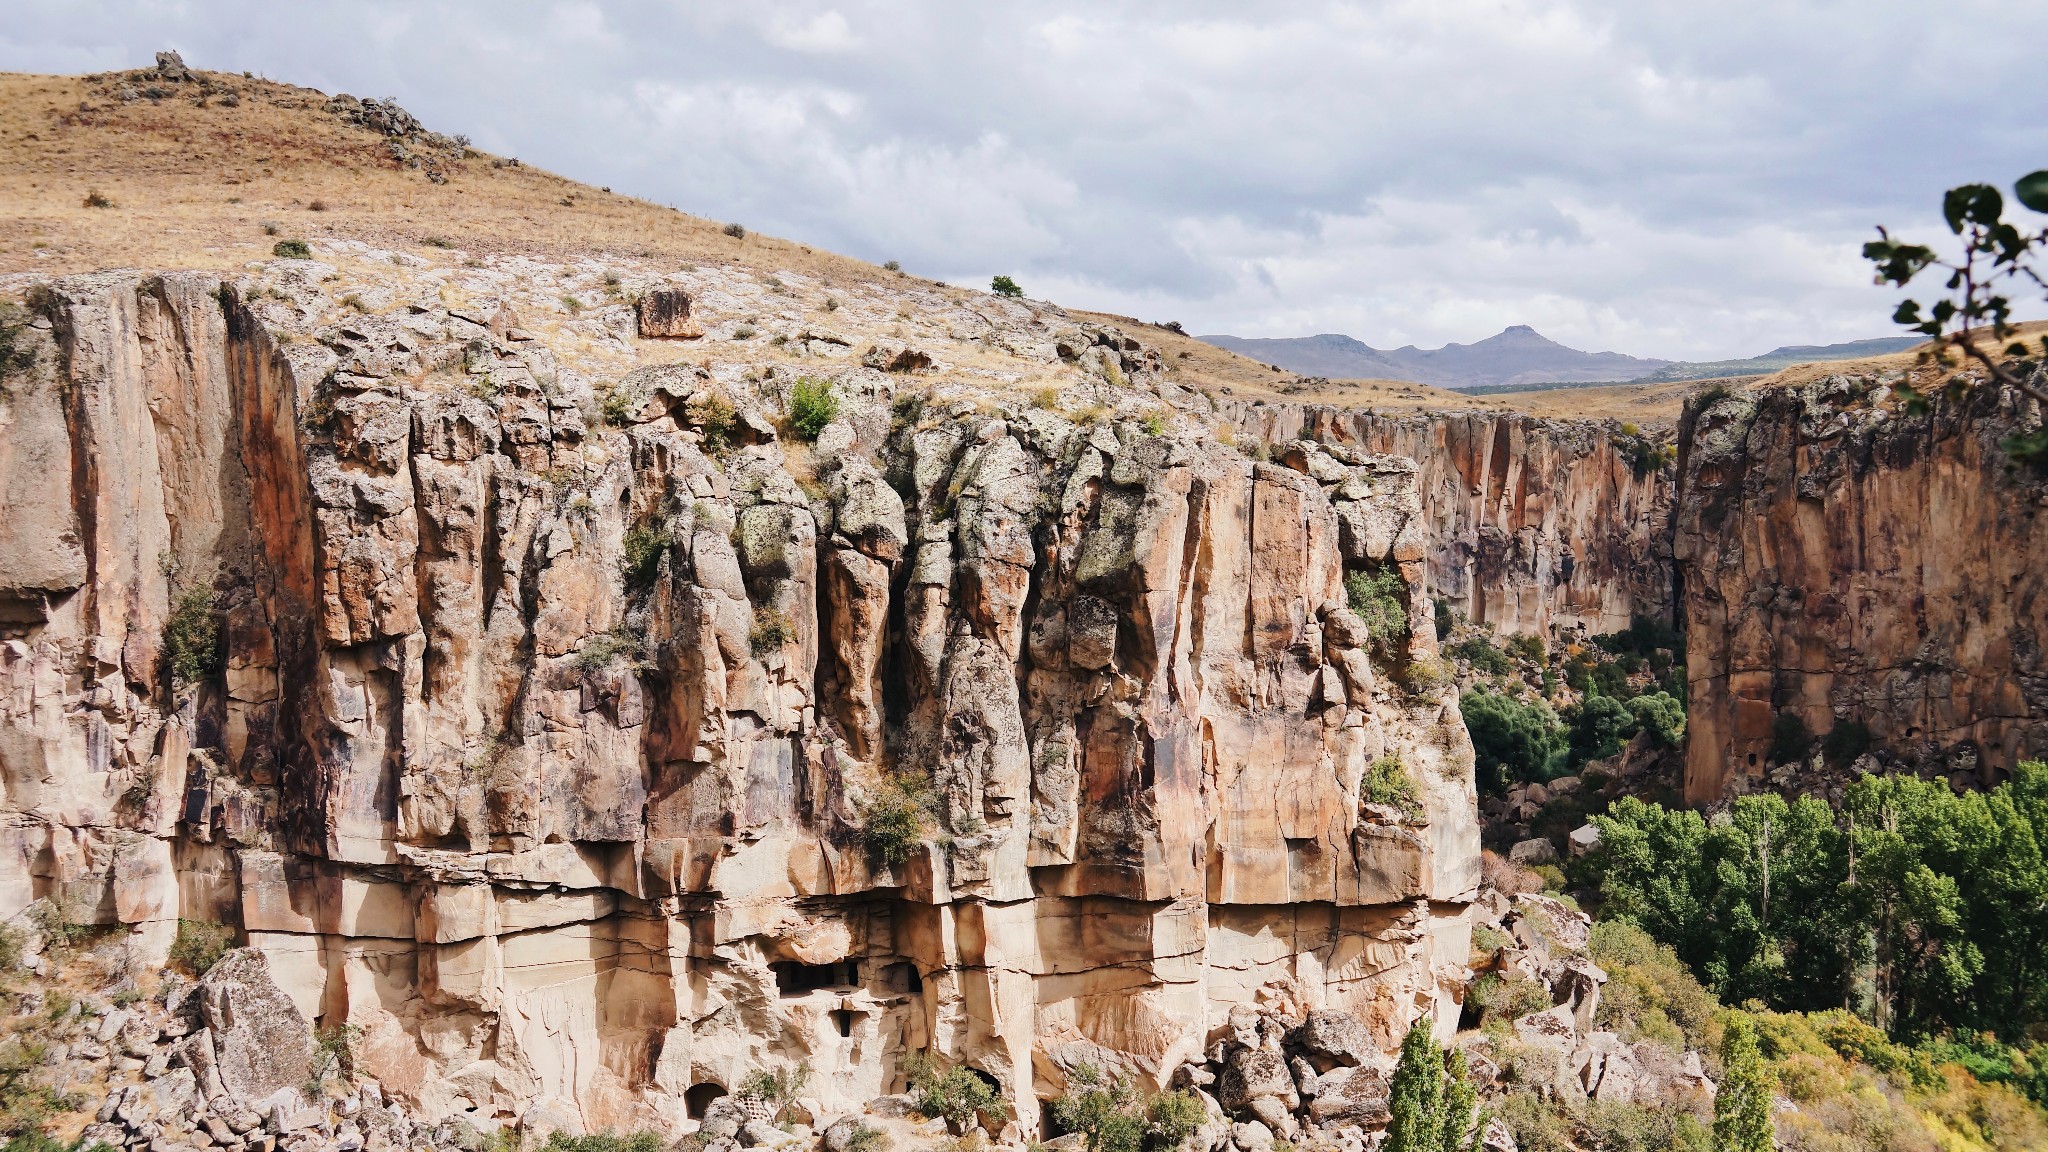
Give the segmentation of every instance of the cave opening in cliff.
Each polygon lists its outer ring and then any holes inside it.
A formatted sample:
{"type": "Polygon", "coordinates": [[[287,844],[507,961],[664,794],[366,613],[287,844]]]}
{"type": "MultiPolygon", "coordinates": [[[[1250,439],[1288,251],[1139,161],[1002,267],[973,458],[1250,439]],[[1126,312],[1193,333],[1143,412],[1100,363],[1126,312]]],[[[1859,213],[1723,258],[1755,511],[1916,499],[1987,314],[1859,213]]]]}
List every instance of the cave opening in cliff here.
{"type": "Polygon", "coordinates": [[[894,993],[917,994],[923,992],[923,983],[921,975],[915,963],[906,961],[886,965],[881,972],[881,980],[886,989],[894,993]]]}
{"type": "Polygon", "coordinates": [[[783,996],[797,995],[821,989],[858,986],[859,980],[859,962],[855,960],[826,964],[810,964],[797,961],[776,961],[769,966],[775,975],[778,992],[783,996]]]}
{"type": "Polygon", "coordinates": [[[830,1015],[838,1033],[841,1037],[850,1038],[853,1032],[854,1025],[867,1014],[858,1010],[842,1008],[832,1011],[830,1015]]]}
{"type": "Polygon", "coordinates": [[[692,1086],[686,1090],[684,1095],[686,1115],[692,1119],[703,1119],[714,1102],[728,1094],[726,1088],[714,1082],[704,1082],[692,1086]]]}

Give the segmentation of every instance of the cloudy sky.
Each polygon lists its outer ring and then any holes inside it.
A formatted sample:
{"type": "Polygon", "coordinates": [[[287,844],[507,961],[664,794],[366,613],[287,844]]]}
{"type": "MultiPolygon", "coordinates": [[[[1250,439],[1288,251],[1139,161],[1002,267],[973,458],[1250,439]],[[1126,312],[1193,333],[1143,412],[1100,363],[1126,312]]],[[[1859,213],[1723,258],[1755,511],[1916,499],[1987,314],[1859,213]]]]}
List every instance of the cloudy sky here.
{"type": "Polygon", "coordinates": [[[1940,190],[1970,180],[2010,181],[2048,163],[2048,4],[2033,0],[1412,0],[1382,3],[1042,2],[636,2],[160,0],[12,0],[0,31],[0,69],[71,73],[134,66],[173,46],[195,67],[254,72],[331,91],[396,97],[431,126],[575,178],[958,283],[1011,273],[1036,297],[1248,336],[1347,332],[1377,346],[1473,341],[1520,322],[1577,347],[1683,359],[1751,355],[1779,345],[1888,335],[1892,295],[1872,286],[1856,248],[1880,221],[1932,238],[1940,190]]]}

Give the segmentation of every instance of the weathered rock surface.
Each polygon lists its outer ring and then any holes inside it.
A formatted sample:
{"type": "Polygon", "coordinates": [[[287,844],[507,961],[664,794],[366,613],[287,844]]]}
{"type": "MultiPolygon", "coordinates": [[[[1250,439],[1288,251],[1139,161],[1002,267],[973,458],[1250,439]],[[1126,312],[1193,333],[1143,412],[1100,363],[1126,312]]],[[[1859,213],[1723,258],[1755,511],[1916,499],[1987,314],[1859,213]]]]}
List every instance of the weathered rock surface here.
{"type": "MultiPolygon", "coordinates": [[[[36,292],[49,371],[0,428],[0,467],[37,532],[0,538],[6,645],[0,660],[0,914],[45,896],[97,922],[129,925],[135,958],[160,965],[180,918],[235,924],[247,946],[205,1000],[214,1074],[236,1098],[299,1072],[286,1020],[359,1029],[358,1065],[417,1116],[596,1130],[683,1119],[751,1073],[810,1061],[818,1110],[835,1116],[901,1087],[905,1057],[922,1050],[992,1077],[1031,1133],[1038,1106],[1082,1062],[1164,1084],[1258,1003],[1260,1052],[1315,1011],[1345,1013],[1342,1058],[1389,1050],[1421,1013],[1454,1027],[1479,864],[1470,749],[1453,693],[1403,690],[1406,668],[1435,660],[1416,468],[1404,458],[1298,441],[1261,463],[1216,442],[1137,339],[1003,302],[958,323],[985,346],[1059,372],[1089,423],[917,364],[908,376],[858,365],[845,339],[796,325],[781,351],[833,385],[841,410],[803,454],[782,441],[792,371],[634,362],[629,306],[537,333],[538,298],[444,304],[505,285],[487,276],[428,290],[389,268],[341,307],[316,262],[286,261],[228,285],[200,275],[75,277],[36,292]],[[1344,604],[1344,573],[1398,570],[1411,609],[1408,640],[1377,650],[1344,604]],[[165,624],[193,596],[218,612],[219,654],[188,683],[171,675],[165,624]],[[1363,804],[1360,781],[1381,757],[1398,757],[1424,802],[1414,818],[1363,804]],[[890,798],[911,795],[916,828],[884,846],[869,831],[890,798]]],[[[1268,1130],[1293,1131],[1300,1085],[1283,1059],[1269,1110],[1268,1130]]],[[[722,339],[740,307],[702,290],[688,319],[722,339]]]]}
{"type": "Polygon", "coordinates": [[[2048,563],[2048,520],[2040,514],[2048,489],[2037,472],[2009,469],[1998,441],[2039,422],[2040,414],[2013,390],[1977,389],[1960,401],[1938,398],[1924,416],[1874,402],[1887,392],[1878,381],[1831,377],[1807,386],[1729,397],[1705,407],[1684,425],[1674,540],[1682,581],[1690,697],[1685,795],[1700,804],[1763,779],[1780,716],[1795,717],[1816,737],[1846,723],[1862,724],[1889,755],[1963,786],[1991,786],[2020,759],[2048,751],[2048,626],[2040,609],[2048,563]]]}

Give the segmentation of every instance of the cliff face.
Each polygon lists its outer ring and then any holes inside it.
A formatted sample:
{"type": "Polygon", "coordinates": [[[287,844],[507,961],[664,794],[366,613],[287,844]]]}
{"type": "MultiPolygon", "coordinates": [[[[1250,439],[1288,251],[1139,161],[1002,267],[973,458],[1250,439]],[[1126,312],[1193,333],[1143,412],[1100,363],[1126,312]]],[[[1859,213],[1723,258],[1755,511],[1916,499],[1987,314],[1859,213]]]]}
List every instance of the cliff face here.
{"type": "Polygon", "coordinates": [[[2040,420],[2011,390],[1982,389],[1916,417],[1872,402],[1886,391],[1875,380],[1832,377],[1818,383],[1720,399],[1687,421],[1681,437],[1680,494],[1672,527],[1683,603],[1691,691],[1685,792],[1695,804],[1718,799],[1732,782],[1763,775],[1780,716],[1794,717],[1817,737],[1844,723],[1864,724],[1879,747],[1925,772],[1949,775],[1958,785],[1990,786],[2007,774],[2015,760],[2048,750],[2048,677],[2044,677],[2044,592],[2048,592],[2048,528],[2040,513],[2048,491],[2037,474],[2009,469],[1999,440],[2040,420]]]}
{"type": "Polygon", "coordinates": [[[2041,479],[2010,467],[1997,442],[2039,420],[2009,395],[1940,402],[1925,416],[1907,415],[1875,378],[1834,376],[1810,386],[1770,388],[1725,398],[1684,419],[1675,431],[1678,465],[1637,471],[1609,425],[1477,412],[1403,416],[1272,405],[1226,407],[1240,427],[1268,437],[1311,434],[1417,460],[1431,593],[1501,633],[1548,633],[1558,626],[1616,632],[1638,614],[1673,620],[1685,633],[1690,687],[1685,796],[1707,805],[1766,776],[1781,715],[1820,740],[1842,723],[1868,728],[1869,746],[1901,768],[1950,777],[1958,786],[1996,784],[2018,759],[2048,753],[2048,682],[2043,679],[2041,479]]]}
{"type": "MultiPolygon", "coordinates": [[[[36,292],[35,370],[9,380],[0,427],[0,774],[0,915],[47,897],[78,918],[128,926],[137,963],[160,965],[181,917],[237,924],[308,1018],[362,1028],[362,1069],[433,1115],[510,1118],[539,1107],[595,1127],[680,1117],[754,1072],[810,1060],[814,1096],[845,1107],[901,1086],[903,1058],[924,1049],[993,1077],[1028,1131],[1078,1061],[1160,1082],[1208,1059],[1235,1006],[1347,1009],[1386,1051],[1421,1012],[1455,1026],[1478,866],[1470,748],[1453,694],[1432,683],[1422,487],[1407,459],[1300,441],[1256,463],[1177,414],[1137,340],[1017,310],[971,339],[1069,374],[1060,406],[886,372],[917,357],[794,324],[785,336],[841,400],[813,446],[787,441],[792,374],[672,360],[631,369],[623,305],[558,338],[523,329],[505,305],[449,304],[451,279],[397,282],[342,309],[319,265],[285,262],[232,284],[196,275],[75,277],[36,292]],[[1345,571],[1390,568],[1404,578],[1411,638],[1379,655],[1342,589],[1345,571]],[[1420,799],[1410,812],[1365,802],[1367,768],[1396,757],[1420,799]],[[188,641],[211,604],[222,626],[213,662],[188,641]]],[[[697,319],[712,326],[721,289],[703,289],[697,319]]]]}
{"type": "Polygon", "coordinates": [[[1240,424],[1267,438],[1310,434],[1417,461],[1424,510],[1430,594],[1503,634],[1547,634],[1554,626],[1578,627],[1595,634],[1624,630],[1635,615],[1667,615],[1672,595],[1669,531],[1674,476],[1667,467],[1638,470],[1616,443],[1614,430],[1603,422],[1550,420],[1505,413],[1387,414],[1313,406],[1259,405],[1232,409],[1240,424]]]}

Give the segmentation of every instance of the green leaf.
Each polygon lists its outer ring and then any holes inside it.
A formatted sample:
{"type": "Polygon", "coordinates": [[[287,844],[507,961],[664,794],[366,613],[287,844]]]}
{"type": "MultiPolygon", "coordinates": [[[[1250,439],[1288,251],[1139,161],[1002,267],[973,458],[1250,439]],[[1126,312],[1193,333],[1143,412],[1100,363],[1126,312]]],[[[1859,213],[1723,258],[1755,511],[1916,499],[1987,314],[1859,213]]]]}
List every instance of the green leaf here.
{"type": "Polygon", "coordinates": [[[2037,212],[2048,213],[2048,169],[2033,172],[2019,179],[2014,186],[2015,198],[2026,207],[2037,212]]]}
{"type": "Polygon", "coordinates": [[[1985,184],[1970,184],[1951,189],[1944,195],[1943,214],[1952,232],[1961,233],[1966,224],[1989,226],[1997,223],[2003,209],[2002,195],[1993,187],[1985,184]]]}

